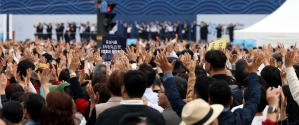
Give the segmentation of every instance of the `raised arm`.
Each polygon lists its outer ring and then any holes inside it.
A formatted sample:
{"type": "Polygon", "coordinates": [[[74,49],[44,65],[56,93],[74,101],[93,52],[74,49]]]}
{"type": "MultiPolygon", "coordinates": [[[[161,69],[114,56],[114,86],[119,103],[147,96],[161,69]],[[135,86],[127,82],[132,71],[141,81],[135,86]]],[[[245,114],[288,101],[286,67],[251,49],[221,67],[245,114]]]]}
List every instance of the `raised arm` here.
{"type": "Polygon", "coordinates": [[[174,80],[172,73],[173,68],[175,64],[175,60],[170,63],[167,60],[167,58],[165,54],[163,53],[158,55],[155,61],[155,62],[157,65],[157,66],[161,67],[162,70],[164,74],[163,79],[163,85],[165,89],[165,93],[168,98],[168,99],[170,102],[171,106],[175,112],[176,112],[179,117],[181,117],[181,114],[182,110],[186,103],[182,100],[179,93],[174,80]]]}
{"type": "MultiPolygon", "coordinates": [[[[297,78],[296,73],[293,67],[294,64],[296,64],[296,60],[295,60],[297,49],[296,51],[292,51],[287,53],[285,59],[286,71],[287,79],[291,93],[294,99],[297,103],[299,106],[299,85],[298,76],[297,78]]],[[[296,49],[296,46],[295,47],[296,49]]]]}
{"type": "Polygon", "coordinates": [[[235,119],[239,119],[237,123],[237,124],[250,123],[251,123],[257,111],[260,101],[260,85],[258,79],[257,73],[256,73],[260,65],[263,63],[264,59],[264,54],[260,52],[255,52],[255,56],[256,55],[251,63],[248,63],[246,59],[245,62],[247,68],[249,72],[248,79],[248,88],[247,86],[248,94],[248,98],[243,108],[244,109],[238,109],[234,111],[235,118],[236,116],[237,118],[235,119]]]}

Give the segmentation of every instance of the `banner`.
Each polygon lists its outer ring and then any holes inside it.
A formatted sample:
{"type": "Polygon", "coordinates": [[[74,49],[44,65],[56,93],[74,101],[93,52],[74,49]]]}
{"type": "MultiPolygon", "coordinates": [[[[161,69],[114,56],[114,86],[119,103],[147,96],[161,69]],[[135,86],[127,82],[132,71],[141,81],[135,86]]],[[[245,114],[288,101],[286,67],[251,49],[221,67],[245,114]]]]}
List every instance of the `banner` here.
{"type": "Polygon", "coordinates": [[[7,15],[5,14],[0,14],[0,41],[2,41],[6,40],[7,34],[7,15]]]}
{"type": "Polygon", "coordinates": [[[220,39],[211,43],[209,43],[209,46],[207,50],[209,51],[210,50],[219,50],[221,48],[226,49],[227,42],[227,38],[223,38],[221,39],[220,39]]]}
{"type": "Polygon", "coordinates": [[[128,38],[121,36],[103,36],[102,38],[101,55],[101,56],[103,60],[103,64],[110,64],[111,59],[112,60],[114,52],[115,53],[119,53],[120,50],[125,50],[126,48],[126,39],[128,38]]]}
{"type": "MultiPolygon", "coordinates": [[[[208,42],[212,41],[217,40],[217,32],[216,27],[217,29],[218,24],[220,24],[223,26],[222,29],[222,38],[228,38],[229,41],[229,39],[227,27],[231,23],[236,25],[234,29],[234,30],[238,30],[246,28],[258,22],[268,16],[267,14],[223,14],[219,15],[215,14],[198,14],[197,17],[197,24],[200,25],[202,20],[204,22],[205,22],[209,25],[208,30],[208,42]]],[[[199,31],[200,33],[200,29],[198,26],[197,31],[197,41],[200,40],[199,31]]]]}

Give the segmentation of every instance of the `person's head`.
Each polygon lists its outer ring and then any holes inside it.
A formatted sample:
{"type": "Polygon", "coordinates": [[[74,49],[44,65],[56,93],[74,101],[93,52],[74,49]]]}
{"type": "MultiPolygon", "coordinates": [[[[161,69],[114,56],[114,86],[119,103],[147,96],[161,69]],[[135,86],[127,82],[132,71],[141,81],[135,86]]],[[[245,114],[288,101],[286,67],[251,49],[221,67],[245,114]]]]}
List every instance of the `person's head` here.
{"type": "Polygon", "coordinates": [[[280,70],[277,68],[273,66],[267,66],[263,68],[261,72],[261,75],[267,83],[267,88],[270,87],[276,87],[276,88],[280,85],[281,87],[282,83],[280,74],[280,70]]]}
{"type": "Polygon", "coordinates": [[[7,99],[10,100],[11,97],[14,93],[19,92],[24,92],[24,90],[22,86],[18,84],[11,84],[5,88],[5,94],[7,99]]]}
{"type": "Polygon", "coordinates": [[[188,82],[184,79],[180,77],[175,77],[177,76],[173,77],[177,87],[178,91],[180,95],[181,99],[186,99],[186,95],[187,91],[188,82]]]}
{"type": "Polygon", "coordinates": [[[205,65],[205,69],[211,76],[215,74],[214,73],[221,71],[225,72],[225,67],[227,59],[226,55],[221,51],[219,50],[212,50],[208,51],[205,55],[205,61],[206,61],[205,65]]]}
{"type": "Polygon", "coordinates": [[[156,77],[152,86],[152,90],[155,92],[161,91],[160,90],[160,86],[162,81],[161,80],[160,76],[157,74],[156,73],[156,77]]]}
{"type": "Polygon", "coordinates": [[[149,65],[145,63],[141,64],[139,67],[139,71],[143,72],[146,76],[148,81],[147,87],[151,87],[156,77],[156,71],[149,65]]]}
{"type": "Polygon", "coordinates": [[[222,105],[218,104],[209,105],[208,103],[201,99],[195,99],[185,105],[182,111],[182,123],[181,121],[180,125],[218,125],[218,122],[217,117],[220,115],[224,108],[222,105]]]}
{"type": "Polygon", "coordinates": [[[70,74],[68,69],[65,69],[61,70],[60,74],[59,72],[58,80],[61,81],[68,81],[70,78],[70,74]]]}
{"type": "Polygon", "coordinates": [[[14,92],[16,93],[12,94],[9,100],[12,101],[19,101],[20,99],[24,94],[24,92],[22,91],[18,91],[20,92],[14,92]]]}
{"type": "Polygon", "coordinates": [[[284,85],[282,88],[284,95],[287,100],[287,103],[286,112],[288,115],[288,122],[291,123],[295,122],[299,120],[299,107],[295,100],[294,99],[291,93],[289,85],[284,85]]]}
{"type": "Polygon", "coordinates": [[[165,93],[165,89],[163,85],[162,86],[161,84],[160,89],[158,93],[158,105],[162,107],[162,108],[166,108],[170,106],[170,103],[165,93]]]}
{"type": "Polygon", "coordinates": [[[216,80],[210,77],[204,76],[200,76],[196,78],[196,81],[194,85],[194,89],[192,99],[195,99],[200,98],[206,101],[207,103],[208,101],[209,96],[208,92],[209,94],[209,89],[212,84],[212,83],[216,80]]]}
{"type": "Polygon", "coordinates": [[[143,95],[148,84],[147,82],[148,82],[146,75],[142,72],[137,70],[131,70],[127,72],[126,72],[124,76],[123,85],[121,89],[122,89],[122,94],[124,99],[133,98],[142,98],[143,95]]]}
{"type": "Polygon", "coordinates": [[[239,88],[243,86],[243,84],[242,84],[245,78],[248,77],[249,72],[246,67],[245,65],[242,65],[236,69],[234,74],[234,78],[236,79],[237,84],[239,88]]]}
{"type": "Polygon", "coordinates": [[[53,59],[52,55],[48,54],[49,53],[44,53],[42,56],[42,58],[45,58],[47,63],[48,63],[53,60],[53,59]]]}
{"type": "Polygon", "coordinates": [[[119,96],[121,96],[121,88],[125,72],[121,70],[115,70],[117,71],[113,71],[109,77],[107,81],[107,87],[112,95],[119,96]]]}
{"type": "Polygon", "coordinates": [[[204,68],[200,66],[196,66],[195,72],[196,76],[207,76],[207,73],[204,68]]]}
{"type": "MultiPolygon", "coordinates": [[[[46,114],[45,114],[47,110],[46,105],[45,99],[40,95],[39,94],[35,94],[31,93],[31,95],[30,93],[26,99],[25,98],[23,103],[24,105],[24,113],[26,118],[29,119],[33,120],[34,121],[38,121],[42,119],[46,114]]],[[[55,102],[57,101],[56,99],[55,102]]],[[[58,98],[60,98],[59,96],[58,98]]]]}
{"type": "Polygon", "coordinates": [[[220,104],[224,106],[225,108],[229,108],[229,107],[232,102],[231,90],[230,88],[225,81],[217,81],[213,82],[209,89],[209,103],[212,104],[220,104]]]}
{"type": "Polygon", "coordinates": [[[275,53],[272,55],[273,59],[274,57],[277,63],[277,67],[281,67],[282,69],[283,63],[282,55],[279,53],[275,53]]]}
{"type": "Polygon", "coordinates": [[[22,76],[25,76],[26,78],[27,74],[26,70],[30,68],[33,70],[35,69],[35,65],[31,62],[28,60],[24,60],[22,61],[21,61],[18,63],[17,72],[21,73],[18,75],[18,79],[19,77],[22,81],[23,80],[22,76]]]}
{"type": "Polygon", "coordinates": [[[23,118],[23,108],[20,102],[16,101],[9,101],[5,103],[2,108],[2,114],[4,118],[8,123],[9,124],[18,124],[22,122],[23,118]]]}
{"type": "Polygon", "coordinates": [[[111,93],[107,87],[107,85],[103,83],[98,83],[100,84],[96,84],[93,88],[95,93],[98,92],[99,94],[99,103],[105,103],[110,99],[111,95],[111,93]]]}
{"type": "Polygon", "coordinates": [[[74,125],[73,112],[73,104],[71,99],[67,94],[57,91],[52,91],[47,95],[46,100],[46,102],[49,114],[49,122],[48,124],[54,125],[58,125],[62,123],[67,123],[70,125],[74,125]]]}

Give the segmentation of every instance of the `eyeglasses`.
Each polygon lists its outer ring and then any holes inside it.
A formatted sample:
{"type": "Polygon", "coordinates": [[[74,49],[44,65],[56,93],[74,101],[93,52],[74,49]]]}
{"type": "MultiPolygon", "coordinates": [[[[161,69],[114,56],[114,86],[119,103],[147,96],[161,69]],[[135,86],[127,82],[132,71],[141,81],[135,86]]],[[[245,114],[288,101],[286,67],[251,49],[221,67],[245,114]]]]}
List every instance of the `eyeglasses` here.
{"type": "Polygon", "coordinates": [[[164,92],[158,91],[158,95],[160,93],[166,93],[164,92]]]}

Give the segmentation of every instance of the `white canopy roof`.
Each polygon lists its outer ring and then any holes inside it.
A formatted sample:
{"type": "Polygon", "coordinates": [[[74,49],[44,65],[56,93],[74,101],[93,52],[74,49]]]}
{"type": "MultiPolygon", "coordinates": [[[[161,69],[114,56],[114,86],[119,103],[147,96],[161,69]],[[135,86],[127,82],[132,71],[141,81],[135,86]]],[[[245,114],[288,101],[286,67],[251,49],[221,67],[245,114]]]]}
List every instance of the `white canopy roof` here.
{"type": "Polygon", "coordinates": [[[299,42],[299,0],[288,0],[284,2],[284,4],[270,15],[253,25],[247,28],[240,30],[236,30],[234,33],[234,39],[238,39],[245,40],[249,39],[251,40],[255,40],[257,46],[261,46],[264,44],[271,44],[272,46],[276,46],[278,42],[283,43],[284,43],[286,47],[290,47],[289,46],[299,42]]]}

